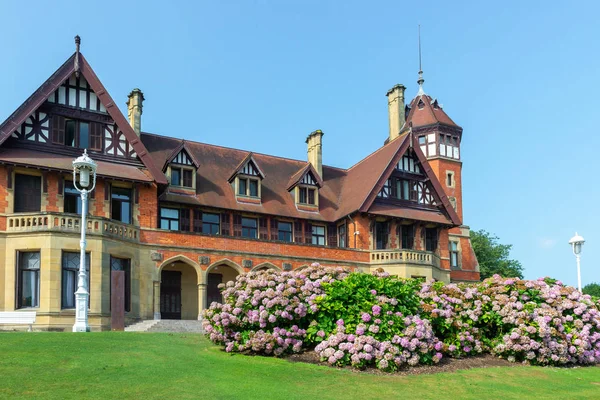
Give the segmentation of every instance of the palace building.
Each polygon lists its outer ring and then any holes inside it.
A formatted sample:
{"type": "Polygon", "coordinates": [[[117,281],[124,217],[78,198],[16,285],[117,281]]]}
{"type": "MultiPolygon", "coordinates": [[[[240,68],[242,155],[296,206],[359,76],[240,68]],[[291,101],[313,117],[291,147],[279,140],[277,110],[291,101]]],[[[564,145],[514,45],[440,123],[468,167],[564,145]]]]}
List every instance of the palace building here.
{"type": "Polygon", "coordinates": [[[323,132],[316,130],[306,137],[308,160],[296,160],[177,138],[177,132],[146,133],[142,131],[143,92],[136,88],[128,95],[126,119],[77,46],[77,51],[0,125],[0,260],[0,311],[34,310],[37,314],[35,329],[70,330],[74,323],[81,224],[81,200],[73,185],[72,161],[85,151],[98,163],[96,186],[88,201],[87,236],[87,267],[89,271],[89,323],[93,330],[111,329],[111,270],[124,270],[126,320],[167,319],[198,319],[201,311],[214,301],[222,301],[218,285],[234,279],[238,274],[264,268],[292,271],[317,262],[326,266],[341,266],[365,272],[381,269],[402,277],[420,277],[448,282],[479,280],[479,268],[469,238],[469,228],[463,224],[461,140],[463,132],[436,99],[424,93],[422,76],[417,96],[405,103],[405,86],[397,85],[387,92],[390,132],[382,147],[347,169],[325,166],[322,159],[323,132]]]}

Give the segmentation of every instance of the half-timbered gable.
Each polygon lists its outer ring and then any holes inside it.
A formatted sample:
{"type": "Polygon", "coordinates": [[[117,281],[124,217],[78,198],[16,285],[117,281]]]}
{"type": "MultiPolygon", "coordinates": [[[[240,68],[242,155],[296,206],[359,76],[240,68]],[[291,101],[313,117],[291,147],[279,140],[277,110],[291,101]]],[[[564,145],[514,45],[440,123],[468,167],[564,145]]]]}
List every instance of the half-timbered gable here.
{"type": "Polygon", "coordinates": [[[385,182],[382,188],[377,195],[377,201],[396,203],[400,205],[412,206],[417,205],[435,207],[439,205],[434,194],[434,190],[428,177],[423,173],[420,163],[413,150],[409,148],[396,165],[390,176],[385,182]]]}
{"type": "MultiPolygon", "coordinates": [[[[96,161],[130,165],[136,168],[148,168],[154,180],[158,183],[167,183],[164,174],[157,169],[144,146],[91,68],[81,53],[76,52],[11,115],[0,126],[0,146],[7,149],[1,152],[0,162],[8,162],[14,158],[15,151],[8,149],[20,149],[21,159],[32,160],[41,167],[53,167],[70,164],[69,160],[81,154],[84,148],[96,161]],[[51,160],[47,154],[54,154],[51,160]]],[[[137,172],[133,170],[129,174],[127,168],[120,170],[126,175],[137,176],[137,172]]],[[[117,172],[118,168],[104,168],[117,172]]]]}
{"type": "Polygon", "coordinates": [[[143,165],[136,152],[123,131],[114,121],[102,101],[96,94],[82,74],[72,74],[54,91],[38,109],[31,113],[23,123],[12,133],[11,145],[15,147],[25,146],[41,150],[72,155],[85,149],[97,159],[105,159],[143,165]]]}

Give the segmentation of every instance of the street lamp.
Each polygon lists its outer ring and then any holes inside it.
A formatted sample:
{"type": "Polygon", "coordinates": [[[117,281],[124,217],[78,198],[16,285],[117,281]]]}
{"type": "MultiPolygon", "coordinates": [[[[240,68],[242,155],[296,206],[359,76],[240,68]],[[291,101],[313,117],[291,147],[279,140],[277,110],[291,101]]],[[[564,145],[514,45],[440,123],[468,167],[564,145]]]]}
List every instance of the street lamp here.
{"type": "Polygon", "coordinates": [[[574,237],[570,239],[569,243],[572,247],[573,252],[576,257],[577,264],[578,286],[580,293],[582,289],[581,284],[580,261],[580,255],[583,245],[585,241],[584,238],[576,233],[574,237]]]}
{"type": "Polygon", "coordinates": [[[89,294],[87,286],[86,267],[86,256],[85,252],[86,246],[86,231],[87,225],[86,218],[88,210],[88,203],[87,201],[88,193],[94,190],[96,182],[96,174],[97,164],[87,154],[87,148],[82,155],[73,161],[73,186],[81,195],[81,203],[82,201],[81,214],[80,265],[78,279],[78,288],[75,293],[76,299],[76,319],[73,328],[73,332],[89,332],[88,317],[88,302],[89,294]]]}

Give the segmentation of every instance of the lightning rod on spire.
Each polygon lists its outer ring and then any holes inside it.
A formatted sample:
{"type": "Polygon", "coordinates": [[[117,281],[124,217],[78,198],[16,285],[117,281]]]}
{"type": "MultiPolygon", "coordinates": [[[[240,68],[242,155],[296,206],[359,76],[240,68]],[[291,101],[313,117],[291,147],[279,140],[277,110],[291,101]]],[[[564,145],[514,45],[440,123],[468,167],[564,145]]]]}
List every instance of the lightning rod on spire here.
{"type": "Polygon", "coordinates": [[[422,65],[421,46],[420,27],[420,23],[418,26],[418,41],[419,63],[419,78],[417,82],[419,84],[419,88],[418,95],[420,96],[425,94],[423,87],[424,80],[423,77],[422,65]]]}

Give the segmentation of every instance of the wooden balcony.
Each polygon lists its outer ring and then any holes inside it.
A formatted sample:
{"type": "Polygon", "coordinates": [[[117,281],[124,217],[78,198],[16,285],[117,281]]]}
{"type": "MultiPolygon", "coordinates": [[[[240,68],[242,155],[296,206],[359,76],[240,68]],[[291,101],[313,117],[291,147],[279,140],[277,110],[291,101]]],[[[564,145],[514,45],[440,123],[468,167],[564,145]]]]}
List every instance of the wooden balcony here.
{"type": "Polygon", "coordinates": [[[408,264],[430,266],[440,268],[440,257],[432,252],[426,251],[409,250],[401,249],[387,249],[385,250],[374,250],[370,252],[370,262],[372,266],[382,265],[380,266],[391,265],[404,265],[408,264]]]}
{"type": "MultiPolygon", "coordinates": [[[[81,217],[73,214],[51,213],[39,212],[41,213],[20,213],[7,216],[7,232],[42,232],[46,231],[57,232],[66,232],[79,234],[81,231],[81,217]]],[[[100,217],[87,216],[87,234],[105,236],[118,239],[137,242],[139,241],[139,229],[131,225],[100,217]]]]}

